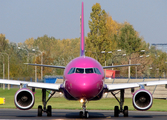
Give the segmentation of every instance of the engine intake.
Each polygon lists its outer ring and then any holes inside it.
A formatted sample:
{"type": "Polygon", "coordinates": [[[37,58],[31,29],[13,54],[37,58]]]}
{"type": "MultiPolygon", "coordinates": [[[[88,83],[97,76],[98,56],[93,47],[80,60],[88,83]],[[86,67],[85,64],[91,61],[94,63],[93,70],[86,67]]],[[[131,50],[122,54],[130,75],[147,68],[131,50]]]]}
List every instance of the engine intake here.
{"type": "Polygon", "coordinates": [[[133,96],[132,100],[134,108],[136,108],[138,110],[144,111],[150,109],[152,105],[153,101],[152,94],[148,91],[144,89],[141,89],[137,91],[133,94],[133,96]]]}
{"type": "Polygon", "coordinates": [[[15,105],[16,107],[22,110],[27,110],[32,108],[34,104],[35,98],[33,92],[31,90],[24,88],[19,90],[18,90],[15,95],[14,99],[15,105]]]}

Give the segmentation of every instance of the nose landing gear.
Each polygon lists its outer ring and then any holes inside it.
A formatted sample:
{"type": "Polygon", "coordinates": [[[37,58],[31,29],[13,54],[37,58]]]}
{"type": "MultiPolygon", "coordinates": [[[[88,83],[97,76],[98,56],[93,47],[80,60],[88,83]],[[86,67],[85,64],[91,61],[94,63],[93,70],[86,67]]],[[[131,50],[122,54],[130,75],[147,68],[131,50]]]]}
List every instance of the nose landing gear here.
{"type": "Polygon", "coordinates": [[[82,118],[89,118],[89,114],[87,110],[86,112],[86,104],[87,100],[80,99],[82,100],[80,101],[82,104],[83,111],[80,111],[79,116],[82,118]]]}

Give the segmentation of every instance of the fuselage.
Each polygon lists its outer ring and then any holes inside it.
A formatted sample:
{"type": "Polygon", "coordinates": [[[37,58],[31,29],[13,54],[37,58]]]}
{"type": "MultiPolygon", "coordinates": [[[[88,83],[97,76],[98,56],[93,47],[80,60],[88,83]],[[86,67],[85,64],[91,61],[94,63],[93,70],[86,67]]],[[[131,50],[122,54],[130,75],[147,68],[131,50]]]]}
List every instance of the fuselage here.
{"type": "Polygon", "coordinates": [[[94,98],[103,90],[104,76],[104,72],[102,67],[100,63],[91,57],[81,56],[74,59],[67,65],[65,70],[64,73],[64,89],[72,96],[76,99],[83,99],[90,100],[94,98]]]}

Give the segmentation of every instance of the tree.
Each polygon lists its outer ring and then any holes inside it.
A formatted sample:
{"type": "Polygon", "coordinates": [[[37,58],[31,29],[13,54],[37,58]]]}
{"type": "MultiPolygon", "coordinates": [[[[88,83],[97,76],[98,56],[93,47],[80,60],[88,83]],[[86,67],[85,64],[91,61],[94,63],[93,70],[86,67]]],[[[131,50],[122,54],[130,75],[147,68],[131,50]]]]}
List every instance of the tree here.
{"type": "Polygon", "coordinates": [[[156,55],[155,56],[155,57],[154,61],[155,59],[154,63],[156,63],[156,68],[155,68],[157,71],[158,78],[160,76],[164,76],[164,72],[165,74],[167,71],[166,63],[167,57],[167,56],[166,52],[159,51],[160,52],[156,55]]]}
{"type": "Polygon", "coordinates": [[[107,17],[106,25],[107,31],[107,36],[110,41],[110,45],[112,46],[112,50],[114,50],[118,49],[118,47],[117,43],[118,43],[116,39],[121,28],[121,24],[120,24],[113,20],[111,16],[108,14],[107,17]]]}
{"type": "Polygon", "coordinates": [[[122,48],[121,49],[127,50],[126,51],[127,55],[128,53],[130,54],[139,50],[141,44],[141,40],[142,40],[138,35],[138,33],[134,30],[133,26],[127,23],[126,22],[122,28],[121,28],[118,39],[118,46],[122,48]]]}
{"type": "Polygon", "coordinates": [[[29,38],[28,40],[27,38],[25,42],[24,42],[26,45],[28,49],[32,49],[33,47],[34,42],[34,38],[29,38]]]}
{"type": "Polygon", "coordinates": [[[86,40],[86,55],[97,59],[100,63],[104,63],[105,59],[106,59],[105,57],[106,55],[101,54],[101,51],[109,51],[111,49],[110,42],[107,37],[107,32],[106,21],[107,15],[105,11],[106,10],[102,10],[100,5],[101,4],[97,3],[96,4],[92,6],[92,12],[90,14],[91,22],[89,19],[89,23],[90,33],[88,33],[88,38],[86,40]]]}
{"type": "Polygon", "coordinates": [[[6,49],[9,42],[10,41],[6,39],[5,34],[0,34],[0,52],[4,51],[6,49]]]}

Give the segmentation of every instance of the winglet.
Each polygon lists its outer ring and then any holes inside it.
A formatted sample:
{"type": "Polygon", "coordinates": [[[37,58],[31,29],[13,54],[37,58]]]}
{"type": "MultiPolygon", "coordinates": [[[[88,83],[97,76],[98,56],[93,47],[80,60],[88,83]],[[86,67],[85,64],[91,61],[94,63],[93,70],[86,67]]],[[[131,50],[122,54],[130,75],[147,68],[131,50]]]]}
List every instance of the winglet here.
{"type": "Polygon", "coordinates": [[[81,16],[81,34],[80,47],[80,56],[85,56],[85,47],[84,34],[84,7],[83,9],[84,6],[82,1],[82,5],[81,16]]]}

